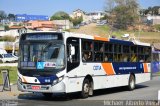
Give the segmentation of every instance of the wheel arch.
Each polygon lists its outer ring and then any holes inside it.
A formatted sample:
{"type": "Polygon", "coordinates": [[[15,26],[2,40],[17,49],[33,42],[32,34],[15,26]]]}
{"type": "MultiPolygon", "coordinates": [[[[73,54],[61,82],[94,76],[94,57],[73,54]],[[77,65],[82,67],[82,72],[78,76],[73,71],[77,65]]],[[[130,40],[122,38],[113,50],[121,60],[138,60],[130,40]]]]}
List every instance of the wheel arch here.
{"type": "Polygon", "coordinates": [[[92,82],[94,86],[94,84],[93,79],[91,75],[86,75],[86,78],[85,76],[84,80],[87,79],[90,81],[88,82],[92,82]]]}
{"type": "Polygon", "coordinates": [[[129,79],[131,75],[133,75],[136,83],[136,78],[135,73],[130,73],[129,79]]]}

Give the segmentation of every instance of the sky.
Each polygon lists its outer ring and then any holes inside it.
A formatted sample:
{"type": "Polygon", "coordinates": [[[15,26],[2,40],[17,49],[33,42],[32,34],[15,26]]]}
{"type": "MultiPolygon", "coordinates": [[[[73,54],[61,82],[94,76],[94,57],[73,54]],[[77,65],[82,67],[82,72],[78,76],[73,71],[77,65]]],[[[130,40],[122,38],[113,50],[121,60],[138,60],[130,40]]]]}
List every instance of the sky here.
{"type": "MultiPolygon", "coordinates": [[[[99,11],[103,11],[105,6],[105,1],[107,0],[0,0],[0,10],[2,10],[6,12],[7,14],[11,13],[16,14],[22,14],[39,15],[45,15],[52,16],[55,12],[60,11],[64,11],[70,14],[75,10],[78,9],[80,9],[86,12],[99,11]]],[[[139,3],[141,8],[148,8],[150,6],[160,6],[160,0],[138,0],[139,3]]]]}

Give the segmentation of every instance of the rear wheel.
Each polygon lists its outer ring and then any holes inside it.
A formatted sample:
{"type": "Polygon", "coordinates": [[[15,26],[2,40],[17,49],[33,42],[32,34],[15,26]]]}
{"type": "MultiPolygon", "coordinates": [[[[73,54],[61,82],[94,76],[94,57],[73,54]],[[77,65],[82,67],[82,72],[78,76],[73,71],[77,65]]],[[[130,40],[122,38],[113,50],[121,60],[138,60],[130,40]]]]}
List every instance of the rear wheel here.
{"type": "Polygon", "coordinates": [[[135,88],[135,79],[134,75],[131,74],[129,80],[128,86],[129,90],[134,90],[135,88]]]}
{"type": "Polygon", "coordinates": [[[83,83],[82,88],[81,97],[84,98],[88,98],[90,89],[90,85],[91,85],[88,79],[85,79],[83,83]]]}

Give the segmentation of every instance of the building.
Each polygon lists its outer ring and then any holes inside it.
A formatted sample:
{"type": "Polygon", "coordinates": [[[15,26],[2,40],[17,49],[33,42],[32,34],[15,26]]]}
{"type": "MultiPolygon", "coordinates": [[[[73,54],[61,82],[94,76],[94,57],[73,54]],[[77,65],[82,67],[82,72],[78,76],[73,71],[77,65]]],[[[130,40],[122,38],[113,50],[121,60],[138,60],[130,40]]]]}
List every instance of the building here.
{"type": "Polygon", "coordinates": [[[22,26],[23,24],[23,22],[9,22],[9,24],[7,25],[12,26],[22,26]]]}
{"type": "Polygon", "coordinates": [[[151,23],[153,25],[160,24],[160,16],[149,16],[151,15],[147,16],[147,21],[151,23]]]}
{"type": "Polygon", "coordinates": [[[28,29],[35,30],[41,30],[45,31],[52,30],[56,30],[56,25],[52,23],[54,22],[52,21],[42,21],[36,20],[34,21],[30,21],[25,23],[25,27],[28,29]]]}
{"type": "Polygon", "coordinates": [[[74,11],[73,12],[70,16],[73,18],[77,18],[84,17],[85,13],[83,10],[78,9],[74,11]]]}
{"type": "Polygon", "coordinates": [[[101,18],[105,16],[106,13],[102,11],[88,12],[88,13],[83,11],[79,9],[78,9],[74,11],[73,12],[70,16],[74,19],[75,18],[83,17],[81,18],[83,18],[83,22],[94,21],[100,20],[101,18]]]}
{"type": "Polygon", "coordinates": [[[86,14],[88,18],[90,21],[94,21],[95,19],[95,21],[99,20],[105,16],[105,12],[101,11],[94,11],[96,12],[91,12],[86,14]]]}
{"type": "Polygon", "coordinates": [[[4,26],[0,26],[0,31],[4,31],[5,29],[5,27],[4,26]]]}
{"type": "Polygon", "coordinates": [[[49,20],[49,17],[45,15],[34,15],[20,14],[16,14],[15,16],[15,20],[18,22],[23,22],[37,20],[44,20],[42,21],[46,20],[45,21],[49,20]]]}
{"type": "Polygon", "coordinates": [[[7,36],[11,36],[17,38],[23,33],[27,32],[27,29],[25,27],[21,26],[10,26],[9,29],[11,30],[4,31],[6,30],[0,31],[0,37],[7,36]]]}
{"type": "MultiPolygon", "coordinates": [[[[25,27],[21,26],[10,26],[9,29],[11,30],[4,31],[6,30],[0,31],[0,37],[9,36],[10,38],[10,36],[14,37],[13,40],[15,37],[15,40],[19,40],[19,36],[23,33],[27,32],[27,29],[25,27]]],[[[14,40],[13,42],[11,41],[0,41],[0,47],[1,49],[5,49],[6,51],[11,53],[13,49],[14,40]]],[[[15,50],[18,50],[18,44],[15,45],[15,50]]]]}
{"type": "Polygon", "coordinates": [[[68,29],[69,29],[73,27],[73,23],[68,20],[53,20],[53,22],[57,27],[57,29],[65,29],[63,30],[68,29]]]}

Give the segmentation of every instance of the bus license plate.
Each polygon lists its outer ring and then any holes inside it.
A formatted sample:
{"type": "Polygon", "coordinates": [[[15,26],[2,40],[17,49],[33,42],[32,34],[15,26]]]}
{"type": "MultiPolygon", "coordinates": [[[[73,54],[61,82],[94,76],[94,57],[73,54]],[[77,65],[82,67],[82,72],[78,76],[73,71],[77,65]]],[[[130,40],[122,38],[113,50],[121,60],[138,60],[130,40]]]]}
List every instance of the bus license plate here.
{"type": "Polygon", "coordinates": [[[32,86],[32,90],[40,90],[41,87],[39,86],[32,86]]]}

